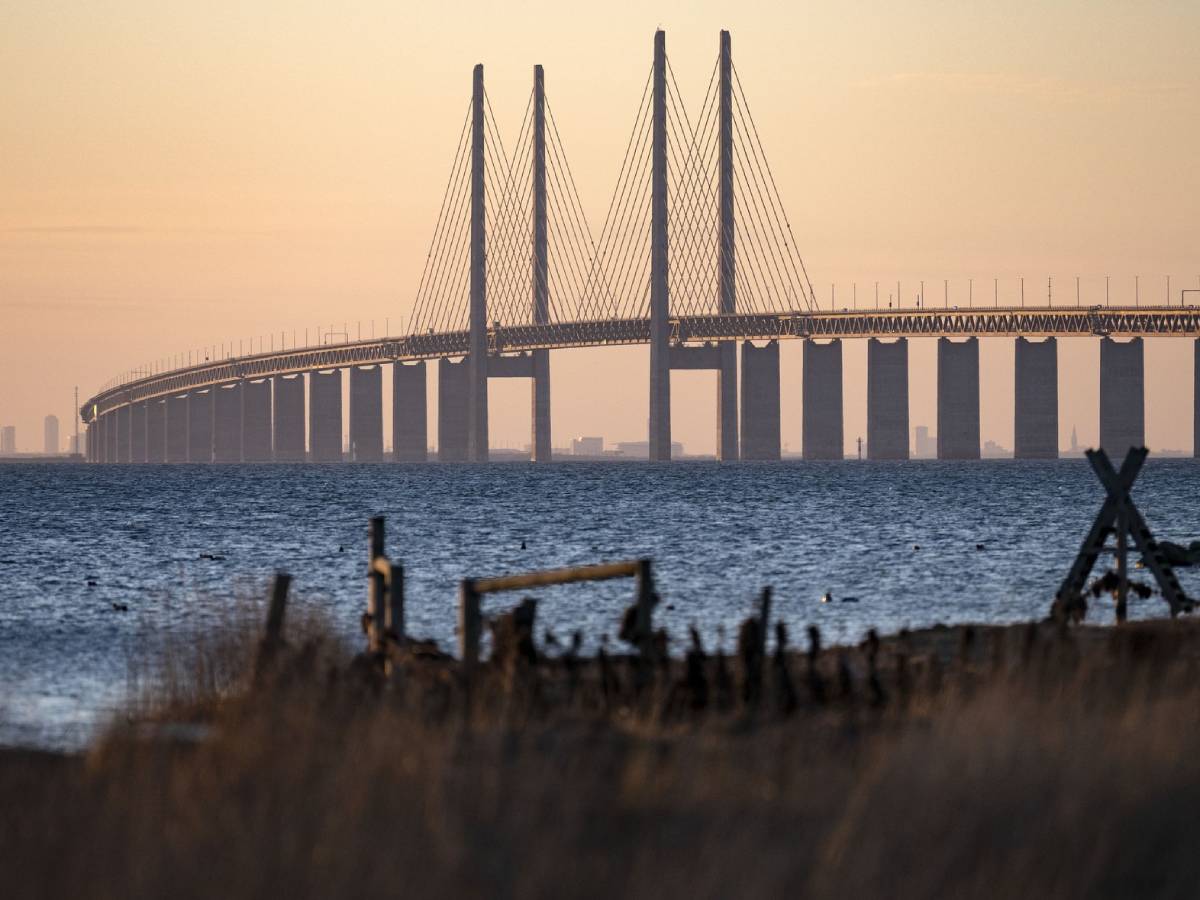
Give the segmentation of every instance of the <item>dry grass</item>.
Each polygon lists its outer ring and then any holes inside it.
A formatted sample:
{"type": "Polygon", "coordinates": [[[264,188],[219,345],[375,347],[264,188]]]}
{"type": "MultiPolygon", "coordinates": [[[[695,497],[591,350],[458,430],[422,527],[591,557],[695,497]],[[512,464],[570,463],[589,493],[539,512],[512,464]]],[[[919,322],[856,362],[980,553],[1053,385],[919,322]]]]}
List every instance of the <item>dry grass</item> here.
{"type": "Polygon", "coordinates": [[[884,642],[872,677],[867,647],[821,653],[812,678],[803,655],[785,659],[792,695],[779,682],[783,668],[768,659],[757,703],[743,703],[744,675],[731,660],[732,686],[722,689],[715,660],[693,660],[691,683],[684,662],[658,667],[639,689],[632,660],[609,659],[607,682],[596,660],[488,667],[467,687],[454,666],[438,659],[404,657],[389,685],[315,635],[294,639],[271,676],[252,689],[244,667],[180,692],[183,705],[159,704],[155,715],[207,722],[212,732],[200,742],[120,727],[81,759],[12,752],[0,758],[0,867],[4,896],[170,897],[496,896],[1126,897],[1195,895],[1200,873],[1189,830],[1200,801],[1200,623],[1176,621],[1057,633],[1052,627],[934,630],[884,642]]]}

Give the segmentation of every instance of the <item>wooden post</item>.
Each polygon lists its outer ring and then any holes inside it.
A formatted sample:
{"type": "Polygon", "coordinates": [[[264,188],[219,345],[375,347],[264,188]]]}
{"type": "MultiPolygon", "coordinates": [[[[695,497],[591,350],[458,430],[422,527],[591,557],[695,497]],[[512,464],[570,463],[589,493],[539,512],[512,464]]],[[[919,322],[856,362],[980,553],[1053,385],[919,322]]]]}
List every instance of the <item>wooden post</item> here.
{"type": "Polygon", "coordinates": [[[386,631],[393,636],[397,644],[404,644],[406,639],[405,628],[404,601],[404,576],[403,565],[392,563],[388,589],[388,604],[386,622],[386,631]]]}
{"type": "Polygon", "coordinates": [[[1127,559],[1128,555],[1128,538],[1130,522],[1125,508],[1124,497],[1118,505],[1117,522],[1117,572],[1118,578],[1116,612],[1116,619],[1119,624],[1125,622],[1127,617],[1128,573],[1127,559]]]}
{"type": "Polygon", "coordinates": [[[651,560],[642,558],[638,563],[636,579],[637,583],[636,614],[637,636],[639,649],[642,656],[647,658],[650,654],[652,630],[653,632],[652,614],[654,603],[654,593],[651,560]]]}
{"type": "Polygon", "coordinates": [[[369,618],[368,637],[368,652],[379,652],[384,646],[386,580],[383,572],[377,570],[375,566],[376,559],[384,555],[385,533],[383,517],[373,517],[370,521],[369,550],[369,588],[367,613],[369,618]]]}
{"type": "Polygon", "coordinates": [[[267,643],[277,644],[281,642],[287,599],[291,578],[289,574],[282,572],[276,574],[269,605],[264,638],[267,643]]]}
{"type": "Polygon", "coordinates": [[[770,616],[772,596],[772,588],[768,586],[762,589],[760,600],[760,608],[759,623],[760,627],[759,642],[759,660],[765,660],[767,639],[770,616]]]}
{"type": "Polygon", "coordinates": [[[255,683],[261,680],[283,642],[283,627],[291,575],[279,571],[276,575],[269,604],[264,635],[260,643],[254,670],[255,683]]]}
{"type": "Polygon", "coordinates": [[[478,661],[481,624],[480,598],[473,579],[467,578],[460,583],[459,610],[459,641],[461,662],[467,668],[473,667],[478,661]]]}

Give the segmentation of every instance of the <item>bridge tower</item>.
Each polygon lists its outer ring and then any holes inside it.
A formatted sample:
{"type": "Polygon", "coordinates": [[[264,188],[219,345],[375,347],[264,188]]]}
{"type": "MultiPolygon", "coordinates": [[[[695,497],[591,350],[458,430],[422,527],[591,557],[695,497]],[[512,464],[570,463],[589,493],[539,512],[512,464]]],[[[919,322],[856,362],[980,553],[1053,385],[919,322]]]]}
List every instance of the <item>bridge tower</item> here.
{"type": "Polygon", "coordinates": [[[471,461],[486,462],[488,458],[488,351],[487,328],[485,163],[485,109],[483,65],[478,63],[474,68],[473,79],[471,124],[469,308],[468,403],[468,454],[471,461]]]}
{"type": "Polygon", "coordinates": [[[651,202],[650,345],[649,442],[649,458],[653,461],[669,461],[671,453],[670,362],[669,333],[669,268],[667,137],[667,97],[665,32],[657,30],[654,39],[652,103],[651,202]]]}
{"type": "MultiPolygon", "coordinates": [[[[724,29],[720,33],[718,103],[718,309],[721,314],[736,313],[736,251],[734,191],[732,66],[730,33],[724,29]]],[[[737,345],[735,341],[721,341],[719,345],[719,357],[717,411],[718,418],[717,459],[723,461],[731,461],[739,459],[737,396],[737,345]]]]}
{"type": "MultiPolygon", "coordinates": [[[[532,155],[533,242],[532,253],[532,320],[534,325],[549,324],[549,281],[546,178],[546,147],[544,73],[542,65],[534,65],[532,155]]],[[[550,377],[548,349],[532,350],[532,458],[534,462],[550,462],[552,455],[550,413],[550,377]]]]}

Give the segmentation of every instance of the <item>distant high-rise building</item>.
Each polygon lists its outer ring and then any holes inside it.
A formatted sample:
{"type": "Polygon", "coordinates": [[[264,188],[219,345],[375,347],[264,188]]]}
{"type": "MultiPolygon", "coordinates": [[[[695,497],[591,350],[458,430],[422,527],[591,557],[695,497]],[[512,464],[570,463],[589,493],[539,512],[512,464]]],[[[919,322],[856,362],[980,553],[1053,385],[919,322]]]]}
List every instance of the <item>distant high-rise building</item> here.
{"type": "Polygon", "coordinates": [[[574,456],[588,456],[597,457],[603,455],[603,437],[591,436],[592,437],[581,436],[572,439],[571,448],[571,454],[574,456]]]}
{"type": "Polygon", "coordinates": [[[0,428],[0,453],[12,454],[16,452],[16,431],[15,426],[8,425],[0,428]]]}
{"type": "Polygon", "coordinates": [[[1074,425],[1072,428],[1071,437],[1070,452],[1073,454],[1078,454],[1080,450],[1078,445],[1076,429],[1074,425]]]}
{"type": "Polygon", "coordinates": [[[936,438],[930,435],[928,426],[920,425],[915,427],[915,449],[914,456],[917,458],[935,458],[937,454],[936,438]]]}
{"type": "Polygon", "coordinates": [[[990,439],[985,442],[981,452],[981,457],[989,459],[1009,458],[1013,458],[1013,452],[990,439]]]}
{"type": "Polygon", "coordinates": [[[58,454],[61,449],[59,434],[59,421],[56,415],[50,414],[45,417],[44,422],[44,452],[47,454],[58,454]]]}

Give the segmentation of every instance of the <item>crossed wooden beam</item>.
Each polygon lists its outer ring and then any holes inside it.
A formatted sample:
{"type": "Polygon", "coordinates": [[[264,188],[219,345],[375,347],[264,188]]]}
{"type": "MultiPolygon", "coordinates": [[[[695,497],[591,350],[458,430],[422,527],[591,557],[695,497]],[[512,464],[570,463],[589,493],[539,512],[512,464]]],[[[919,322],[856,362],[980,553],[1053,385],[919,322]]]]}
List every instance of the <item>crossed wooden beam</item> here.
{"type": "Polygon", "coordinates": [[[1117,580],[1117,621],[1124,622],[1127,614],[1128,576],[1128,544],[1130,537],[1154,578],[1173,615],[1192,611],[1196,605],[1184,592],[1149,528],[1130,496],[1130,490],[1148,455],[1146,447],[1130,448],[1119,472],[1115,471],[1104,449],[1087,450],[1087,459],[1107,492],[1107,496],[1089,531],[1073,564],[1057,593],[1052,608],[1052,618],[1080,622],[1086,613],[1087,605],[1084,595],[1087,579],[1110,534],[1116,534],[1117,580]]]}

